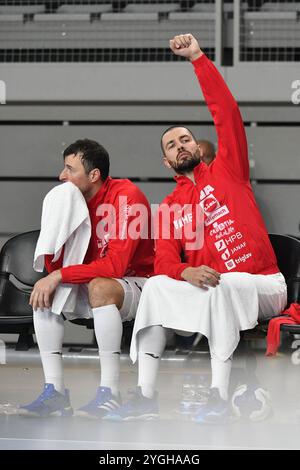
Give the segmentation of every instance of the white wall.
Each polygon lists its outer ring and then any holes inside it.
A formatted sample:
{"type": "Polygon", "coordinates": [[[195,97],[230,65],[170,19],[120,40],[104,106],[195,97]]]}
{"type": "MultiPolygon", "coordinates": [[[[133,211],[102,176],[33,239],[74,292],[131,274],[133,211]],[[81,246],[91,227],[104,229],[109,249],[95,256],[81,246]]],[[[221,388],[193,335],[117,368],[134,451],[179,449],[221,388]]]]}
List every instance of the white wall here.
{"type": "MultiPolygon", "coordinates": [[[[134,101],[138,102],[167,101],[181,102],[202,99],[197,82],[192,72],[192,66],[188,63],[159,63],[71,64],[1,64],[0,79],[6,83],[7,103],[18,101],[37,102],[53,101],[60,102],[125,102],[134,101]]],[[[237,100],[248,102],[277,102],[284,103],[291,102],[291,85],[293,81],[300,78],[300,66],[296,64],[244,64],[234,67],[223,67],[221,71],[233,92],[237,100]]]]}

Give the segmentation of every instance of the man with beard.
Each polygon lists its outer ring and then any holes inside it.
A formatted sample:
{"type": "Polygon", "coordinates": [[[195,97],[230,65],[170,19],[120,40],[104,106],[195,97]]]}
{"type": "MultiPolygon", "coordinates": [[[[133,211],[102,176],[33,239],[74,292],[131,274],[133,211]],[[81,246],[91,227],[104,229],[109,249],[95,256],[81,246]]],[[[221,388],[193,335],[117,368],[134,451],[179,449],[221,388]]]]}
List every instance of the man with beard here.
{"type": "Polygon", "coordinates": [[[119,419],[150,418],[158,415],[157,393],[155,387],[159,364],[166,342],[166,329],[203,334],[208,338],[211,357],[212,381],[208,403],[200,408],[194,419],[199,423],[228,422],[231,418],[228,390],[233,353],[240,339],[239,331],[253,328],[259,319],[279,314],[286,305],[286,281],[278,269],[276,259],[250,185],[246,137],[238,106],[218,71],[201,50],[195,38],[188,34],[177,36],[170,41],[171,50],[177,55],[185,57],[192,63],[205,99],[213,118],[218,138],[218,149],[216,157],[209,167],[201,161],[198,145],[191,131],[185,126],[172,126],[165,131],[161,140],[164,165],[175,172],[177,184],[173,192],[163,200],[158,219],[158,234],[155,259],[155,276],[148,280],[143,290],[135,322],[130,352],[133,362],[139,358],[139,380],[135,397],[121,408],[109,414],[108,418],[119,419]],[[170,208],[169,215],[162,207],[170,208]]]}

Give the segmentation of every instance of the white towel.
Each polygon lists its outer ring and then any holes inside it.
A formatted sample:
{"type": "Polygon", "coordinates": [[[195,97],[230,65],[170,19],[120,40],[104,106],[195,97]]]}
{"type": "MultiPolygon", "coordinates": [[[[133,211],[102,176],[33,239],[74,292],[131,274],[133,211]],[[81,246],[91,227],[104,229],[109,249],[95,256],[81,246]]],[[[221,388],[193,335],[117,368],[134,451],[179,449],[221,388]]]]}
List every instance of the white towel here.
{"type": "MultiPolygon", "coordinates": [[[[44,255],[49,254],[54,254],[53,261],[56,261],[60,256],[62,248],[65,244],[63,262],[63,266],[67,266],[82,263],[84,259],[89,243],[91,234],[91,225],[88,208],[85,200],[80,190],[73,183],[67,182],[53,188],[45,197],[43,203],[40,235],[38,239],[34,257],[33,267],[35,271],[42,272],[44,268],[44,255]]],[[[60,314],[64,308],[69,312],[74,312],[77,297],[78,285],[66,284],[60,284],[56,290],[53,300],[52,307],[52,312],[56,314],[60,314]]]]}
{"type": "Polygon", "coordinates": [[[286,305],[286,286],[284,278],[281,273],[270,275],[254,275],[247,273],[234,272],[222,274],[220,284],[216,287],[198,288],[184,281],[178,281],[165,276],[155,276],[149,279],[143,288],[135,320],[130,351],[130,356],[133,362],[137,360],[139,331],[153,325],[161,325],[166,328],[191,332],[198,332],[207,337],[209,342],[210,352],[224,362],[232,355],[238,344],[240,337],[240,331],[254,328],[257,323],[258,318],[270,317],[279,314],[286,305]]]}

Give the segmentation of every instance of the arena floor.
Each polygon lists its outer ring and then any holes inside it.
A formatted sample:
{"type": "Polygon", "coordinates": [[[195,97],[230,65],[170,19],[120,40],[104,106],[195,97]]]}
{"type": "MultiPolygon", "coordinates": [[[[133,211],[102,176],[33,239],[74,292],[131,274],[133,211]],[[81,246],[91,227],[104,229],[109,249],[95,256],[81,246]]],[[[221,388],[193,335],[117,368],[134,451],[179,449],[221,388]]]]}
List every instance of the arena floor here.
{"type": "MultiPolygon", "coordinates": [[[[198,351],[189,355],[167,352],[162,363],[159,379],[160,407],[161,415],[158,421],[123,422],[119,423],[84,419],[78,417],[37,419],[17,415],[16,404],[31,402],[40,392],[44,380],[37,350],[33,349],[28,352],[18,352],[11,349],[7,350],[6,364],[1,364],[0,415],[0,450],[10,450],[55,449],[83,450],[94,449],[100,450],[119,449],[251,449],[300,449],[299,431],[300,427],[297,410],[300,410],[300,367],[291,363],[291,350],[280,354],[275,358],[264,358],[264,350],[256,350],[257,366],[257,375],[263,386],[269,389],[271,395],[273,410],[273,416],[265,421],[257,423],[240,420],[229,425],[200,425],[190,421],[186,416],[178,414],[178,407],[181,397],[182,385],[185,375],[189,372],[194,379],[199,374],[209,377],[209,357],[206,351],[198,351]]],[[[98,382],[98,361],[95,350],[65,350],[65,374],[67,386],[70,390],[72,404],[75,409],[90,400],[94,395],[98,382]]],[[[121,391],[124,399],[129,388],[133,388],[136,383],[136,367],[131,366],[128,355],[122,355],[121,391]]],[[[244,358],[237,353],[234,359],[234,370],[244,369],[244,358]]]]}

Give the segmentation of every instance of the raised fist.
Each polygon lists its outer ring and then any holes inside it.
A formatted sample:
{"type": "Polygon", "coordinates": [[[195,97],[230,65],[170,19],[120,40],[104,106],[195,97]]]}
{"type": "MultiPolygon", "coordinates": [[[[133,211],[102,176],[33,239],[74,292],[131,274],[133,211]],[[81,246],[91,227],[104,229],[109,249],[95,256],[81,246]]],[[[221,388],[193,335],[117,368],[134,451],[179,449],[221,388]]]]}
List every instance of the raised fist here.
{"type": "Polygon", "coordinates": [[[200,48],[197,40],[190,34],[186,34],[182,35],[179,35],[170,40],[170,47],[174,54],[180,56],[185,57],[191,61],[195,60],[203,55],[203,53],[200,48]]]}

